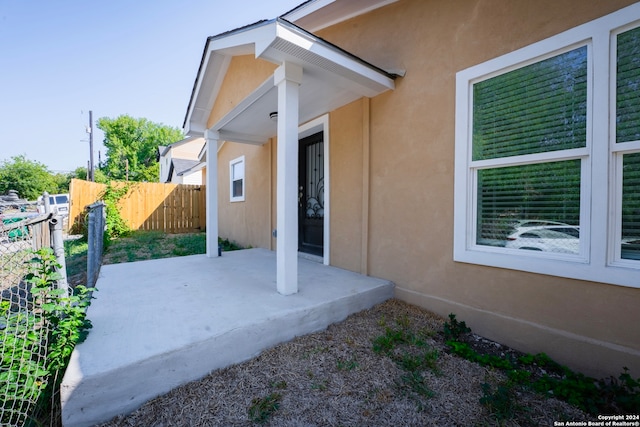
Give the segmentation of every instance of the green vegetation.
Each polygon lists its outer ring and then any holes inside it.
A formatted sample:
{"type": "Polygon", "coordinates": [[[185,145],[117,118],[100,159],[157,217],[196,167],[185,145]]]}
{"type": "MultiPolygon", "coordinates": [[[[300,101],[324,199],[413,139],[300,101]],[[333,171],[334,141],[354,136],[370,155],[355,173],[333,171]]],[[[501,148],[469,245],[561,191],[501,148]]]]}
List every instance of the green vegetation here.
{"type": "Polygon", "coordinates": [[[86,309],[90,302],[89,292],[93,290],[78,285],[69,297],[64,295],[64,290],[55,288],[55,283],[59,276],[57,271],[60,267],[52,250],[48,248],[33,252],[34,257],[29,263],[29,271],[24,280],[31,285],[33,311],[13,308],[10,301],[1,301],[0,306],[0,321],[5,327],[1,349],[0,392],[2,399],[3,414],[2,425],[18,425],[47,424],[49,415],[54,407],[63,372],[75,345],[85,339],[92,323],[85,317],[86,309]],[[11,409],[21,407],[20,402],[26,402],[30,405],[36,405],[35,418],[43,421],[27,420],[25,415],[11,409]]]}
{"type": "Polygon", "coordinates": [[[481,401],[499,421],[512,416],[519,407],[513,400],[515,396],[512,389],[518,386],[524,387],[545,395],[563,400],[591,414],[613,413],[620,414],[634,414],[640,407],[640,378],[633,380],[626,367],[617,379],[613,377],[598,380],[573,371],[567,367],[559,364],[543,353],[534,355],[528,354],[519,356],[484,354],[475,350],[470,343],[465,341],[466,336],[470,331],[463,322],[458,322],[452,313],[444,327],[444,334],[447,339],[446,344],[452,353],[481,365],[500,370],[506,373],[508,380],[505,384],[500,384],[494,393],[489,384],[483,385],[483,397],[481,401]]]}
{"type": "Polygon", "coordinates": [[[109,264],[182,256],[198,254],[203,254],[206,250],[206,233],[180,234],[167,234],[157,231],[132,231],[126,235],[116,239],[112,240],[105,252],[104,263],[109,264]]]}
{"type": "Polygon", "coordinates": [[[495,391],[492,391],[492,386],[488,383],[483,383],[481,386],[483,394],[483,398],[480,398],[480,402],[499,423],[502,423],[507,420],[512,419],[520,412],[521,412],[525,409],[517,403],[517,397],[514,388],[508,384],[498,384],[495,391]]]}
{"type": "MultiPolygon", "coordinates": [[[[418,406],[423,407],[419,398],[428,398],[434,396],[434,392],[430,389],[424,376],[424,371],[430,371],[436,374],[440,373],[437,364],[439,354],[437,350],[429,348],[426,342],[429,333],[424,331],[414,332],[407,317],[401,317],[396,320],[396,328],[386,327],[384,334],[375,338],[372,343],[374,352],[390,357],[403,372],[400,377],[400,387],[406,390],[410,396],[418,400],[418,406]]],[[[385,324],[385,320],[381,320],[381,326],[385,324]]]]}
{"type": "Polygon", "coordinates": [[[130,187],[129,183],[123,186],[115,186],[110,182],[98,198],[104,201],[105,205],[106,215],[105,245],[107,246],[114,239],[126,235],[130,230],[126,222],[122,217],[117,203],[123,197],[129,192],[130,187]]]}
{"type": "Polygon", "coordinates": [[[103,117],[98,120],[97,127],[103,131],[105,135],[104,142],[107,158],[101,169],[110,179],[124,181],[156,181],[159,175],[159,164],[157,160],[158,146],[166,146],[183,139],[184,135],[180,129],[152,122],[144,118],[135,119],[127,115],[122,115],[114,119],[103,117]]]}
{"type": "Polygon", "coordinates": [[[262,398],[253,398],[250,407],[249,405],[248,412],[249,418],[252,422],[261,423],[265,423],[279,407],[282,399],[282,395],[274,392],[262,398]]]}
{"type": "Polygon", "coordinates": [[[46,190],[49,194],[64,193],[68,192],[69,184],[71,178],[62,174],[54,174],[43,164],[36,161],[29,160],[24,156],[14,156],[9,160],[5,160],[0,163],[0,194],[5,194],[10,190],[16,190],[21,198],[34,201],[46,190]]]}
{"type": "Polygon", "coordinates": [[[79,274],[86,273],[87,265],[87,258],[88,244],[85,239],[76,239],[72,240],[68,240],[64,241],[65,257],[65,261],[67,273],[67,277],[71,277],[79,274]]]}

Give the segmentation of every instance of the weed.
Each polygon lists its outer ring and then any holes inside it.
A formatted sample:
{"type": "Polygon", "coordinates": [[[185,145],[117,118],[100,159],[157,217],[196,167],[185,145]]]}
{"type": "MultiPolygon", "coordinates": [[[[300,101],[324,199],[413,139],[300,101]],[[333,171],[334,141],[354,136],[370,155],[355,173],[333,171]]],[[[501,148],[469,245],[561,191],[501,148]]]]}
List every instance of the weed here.
{"type": "MultiPolygon", "coordinates": [[[[640,378],[633,380],[626,367],[618,378],[611,378],[598,380],[573,371],[567,367],[559,364],[543,353],[533,355],[527,354],[514,359],[507,356],[502,357],[491,355],[480,354],[472,348],[468,343],[460,341],[460,337],[471,331],[463,322],[459,322],[455,319],[455,315],[451,314],[449,323],[444,324],[444,335],[449,338],[446,343],[452,353],[471,361],[505,371],[509,379],[511,385],[523,385],[545,395],[563,400],[591,414],[608,413],[627,414],[636,413],[640,405],[640,378]],[[544,368],[546,373],[540,377],[534,379],[532,373],[526,368],[535,366],[544,368]]],[[[498,389],[495,393],[485,396],[485,401],[494,404],[494,400],[503,399],[505,390],[498,389]]]]}
{"type": "Polygon", "coordinates": [[[444,333],[445,341],[454,340],[458,340],[464,335],[472,331],[471,330],[464,321],[460,322],[456,319],[456,315],[452,313],[449,316],[449,323],[445,322],[444,327],[444,333]]]}
{"type": "Polygon", "coordinates": [[[382,327],[386,327],[387,325],[386,318],[387,317],[383,316],[377,321],[378,325],[382,327]]]}
{"type": "Polygon", "coordinates": [[[510,381],[515,384],[523,384],[530,383],[532,374],[528,371],[519,369],[514,369],[507,371],[507,375],[510,381]]]}
{"type": "Polygon", "coordinates": [[[516,401],[512,387],[500,383],[496,388],[495,392],[492,391],[492,386],[487,383],[481,384],[483,395],[480,399],[480,403],[487,408],[490,414],[499,422],[514,418],[515,415],[523,409],[516,401]]]}
{"type": "Polygon", "coordinates": [[[227,239],[223,239],[219,237],[218,240],[219,246],[221,247],[222,251],[231,251],[243,249],[241,246],[234,242],[229,240],[227,237],[227,239]]]}
{"type": "Polygon", "coordinates": [[[405,314],[403,314],[400,318],[396,319],[396,322],[399,327],[406,330],[410,328],[410,321],[409,317],[405,314]]]}
{"type": "Polygon", "coordinates": [[[436,364],[439,354],[437,350],[429,350],[416,355],[407,353],[406,353],[396,358],[396,362],[400,367],[406,371],[417,371],[429,369],[437,373],[437,364],[436,364]]]}
{"type": "Polygon", "coordinates": [[[201,233],[199,234],[188,234],[176,236],[174,240],[175,247],[172,252],[173,256],[181,256],[193,254],[206,253],[206,233],[201,233]]]}
{"type": "Polygon", "coordinates": [[[336,366],[338,370],[345,371],[350,371],[355,369],[359,366],[355,358],[351,359],[347,359],[347,360],[342,359],[338,359],[336,363],[336,366]]]}
{"type": "MultiPolygon", "coordinates": [[[[90,301],[89,292],[95,290],[78,285],[72,295],[67,297],[64,290],[56,288],[55,283],[59,277],[57,270],[61,267],[58,263],[56,257],[49,247],[33,252],[34,256],[29,263],[29,272],[25,277],[25,281],[30,284],[34,307],[34,311],[12,311],[8,301],[1,301],[0,306],[0,323],[4,326],[5,338],[0,347],[0,389],[2,397],[0,403],[4,409],[12,408],[17,401],[37,401],[36,418],[44,418],[48,416],[50,405],[59,387],[63,371],[76,344],[82,342],[86,337],[91,325],[85,314],[90,301]],[[46,342],[46,363],[41,347],[46,342]]],[[[21,416],[10,411],[3,412],[2,425],[22,424],[23,420],[15,419],[21,416]]]]}
{"type": "Polygon", "coordinates": [[[250,407],[249,405],[248,412],[249,418],[252,422],[263,423],[267,421],[279,407],[282,399],[282,395],[278,393],[272,393],[262,398],[253,398],[250,407]]]}
{"type": "Polygon", "coordinates": [[[435,394],[427,385],[425,380],[421,373],[417,371],[407,372],[400,377],[403,383],[409,387],[409,389],[420,396],[427,398],[433,397],[435,394]]]}
{"type": "MultiPolygon", "coordinates": [[[[427,349],[427,344],[421,337],[427,335],[423,332],[416,334],[410,327],[410,321],[406,315],[395,320],[400,329],[393,329],[386,326],[384,335],[376,337],[372,342],[374,352],[390,357],[404,372],[400,377],[401,382],[399,385],[423,398],[430,398],[435,394],[428,386],[422,374],[422,370],[429,369],[437,373],[437,361],[439,354],[436,350],[427,349]],[[400,345],[404,350],[399,354],[396,350],[400,345]],[[423,350],[416,354],[416,348],[423,350]]],[[[417,404],[419,409],[423,407],[423,403],[418,399],[417,404]]]]}

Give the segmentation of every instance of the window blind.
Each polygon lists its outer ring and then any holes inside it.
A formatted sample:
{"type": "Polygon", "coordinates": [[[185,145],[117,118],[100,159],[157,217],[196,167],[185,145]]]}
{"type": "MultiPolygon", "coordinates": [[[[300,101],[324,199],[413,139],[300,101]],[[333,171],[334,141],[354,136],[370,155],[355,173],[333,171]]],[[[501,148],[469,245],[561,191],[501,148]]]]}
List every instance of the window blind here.
{"type": "Polygon", "coordinates": [[[616,142],[619,143],[640,140],[640,27],[622,33],[617,36],[617,62],[616,85],[616,142]]]}
{"type": "Polygon", "coordinates": [[[580,174],[581,166],[580,159],[518,166],[484,169],[478,170],[477,217],[477,244],[496,246],[504,246],[509,235],[517,231],[518,225],[528,222],[527,226],[539,224],[545,227],[552,224],[578,226],[580,214],[580,174]]]}
{"type": "Polygon", "coordinates": [[[473,87],[473,160],[481,160],[582,147],[586,146],[587,82],[587,50],[585,46],[477,83],[473,87]]]}
{"type": "Polygon", "coordinates": [[[622,200],[622,232],[621,257],[624,259],[633,259],[640,260],[640,153],[633,153],[623,155],[623,177],[622,200]]]}

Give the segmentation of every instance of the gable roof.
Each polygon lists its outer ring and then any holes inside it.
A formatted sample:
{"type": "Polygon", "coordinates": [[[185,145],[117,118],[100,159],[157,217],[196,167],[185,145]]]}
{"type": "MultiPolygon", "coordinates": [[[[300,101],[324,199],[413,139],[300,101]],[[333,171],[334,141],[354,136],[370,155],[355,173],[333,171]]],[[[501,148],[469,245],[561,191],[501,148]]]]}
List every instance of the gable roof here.
{"type": "Polygon", "coordinates": [[[191,160],[187,159],[173,158],[172,161],[172,167],[174,170],[176,175],[181,175],[200,164],[200,160],[191,160]]]}
{"type": "MultiPolygon", "coordinates": [[[[287,62],[302,66],[303,76],[300,88],[300,124],[362,97],[372,97],[394,88],[393,80],[395,76],[281,18],[268,21],[262,21],[208,38],[184,122],[185,132],[190,135],[202,135],[207,128],[207,122],[230,62],[234,56],[252,54],[258,59],[266,60],[279,65],[287,62]]],[[[277,89],[271,75],[249,95],[210,128],[220,133],[225,140],[263,144],[276,133],[276,125],[269,117],[269,113],[277,111],[277,89]]]]}

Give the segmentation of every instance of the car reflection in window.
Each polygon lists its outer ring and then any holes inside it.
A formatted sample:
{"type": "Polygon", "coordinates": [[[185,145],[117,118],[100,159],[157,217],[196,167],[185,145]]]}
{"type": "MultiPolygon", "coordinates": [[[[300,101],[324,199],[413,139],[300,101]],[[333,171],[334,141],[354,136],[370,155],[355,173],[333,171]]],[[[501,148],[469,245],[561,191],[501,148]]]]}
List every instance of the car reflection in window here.
{"type": "Polygon", "coordinates": [[[567,225],[562,227],[556,226],[520,227],[507,237],[506,248],[540,251],[562,253],[579,254],[579,227],[567,225]]]}

